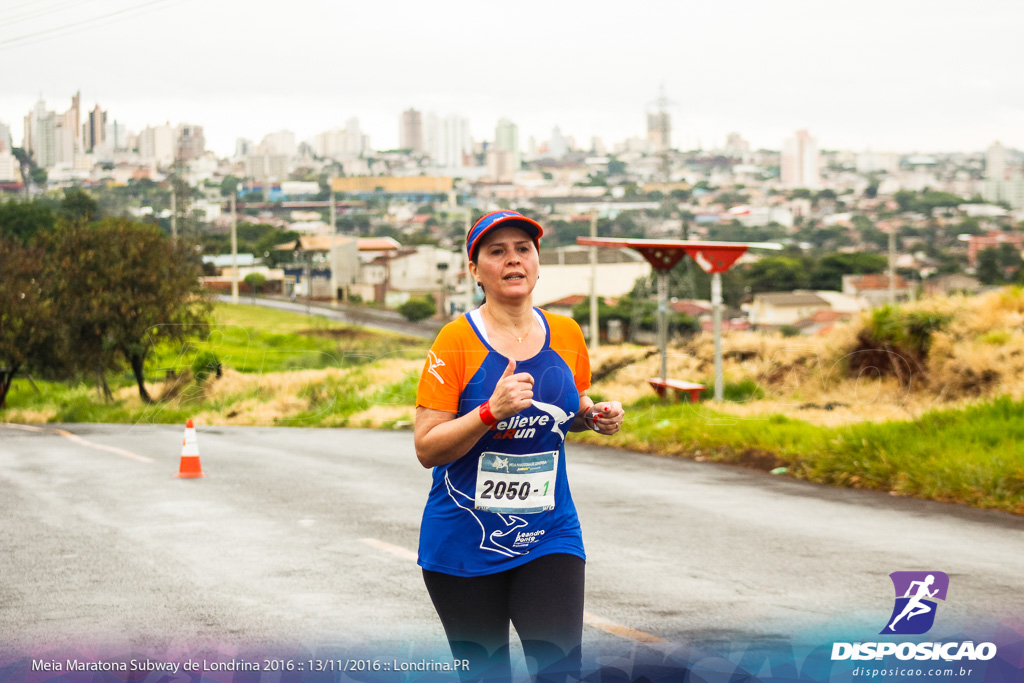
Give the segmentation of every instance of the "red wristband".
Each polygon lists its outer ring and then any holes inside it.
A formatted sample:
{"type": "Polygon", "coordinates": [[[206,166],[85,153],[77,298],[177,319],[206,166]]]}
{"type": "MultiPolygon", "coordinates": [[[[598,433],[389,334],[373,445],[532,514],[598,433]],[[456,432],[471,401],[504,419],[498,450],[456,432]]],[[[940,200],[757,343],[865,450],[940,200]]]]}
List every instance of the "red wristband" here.
{"type": "Polygon", "coordinates": [[[494,427],[497,423],[497,419],[490,410],[489,401],[486,401],[480,405],[478,415],[484,424],[490,427],[494,427]]]}

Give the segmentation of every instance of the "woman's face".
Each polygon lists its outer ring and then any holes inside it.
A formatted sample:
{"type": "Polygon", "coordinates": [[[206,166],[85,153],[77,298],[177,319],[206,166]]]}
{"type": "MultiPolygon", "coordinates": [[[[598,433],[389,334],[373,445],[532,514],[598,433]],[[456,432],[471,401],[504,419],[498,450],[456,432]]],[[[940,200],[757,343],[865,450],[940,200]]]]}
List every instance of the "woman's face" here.
{"type": "Polygon", "coordinates": [[[477,262],[469,264],[470,274],[483,286],[488,300],[497,299],[516,299],[531,295],[538,277],[539,265],[539,256],[532,238],[522,229],[512,226],[496,228],[482,238],[479,248],[477,262]]]}

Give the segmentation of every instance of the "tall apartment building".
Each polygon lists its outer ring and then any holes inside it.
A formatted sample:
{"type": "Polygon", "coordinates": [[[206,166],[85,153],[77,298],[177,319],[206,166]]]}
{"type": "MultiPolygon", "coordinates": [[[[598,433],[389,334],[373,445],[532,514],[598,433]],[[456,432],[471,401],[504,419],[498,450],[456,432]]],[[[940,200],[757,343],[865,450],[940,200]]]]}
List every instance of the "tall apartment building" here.
{"type": "Polygon", "coordinates": [[[399,146],[403,149],[409,149],[414,154],[422,154],[425,150],[424,146],[423,123],[422,113],[411,108],[401,113],[399,136],[399,146]]]}
{"type": "Polygon", "coordinates": [[[37,165],[43,168],[52,168],[56,162],[56,133],[57,117],[55,113],[46,109],[45,101],[39,100],[33,109],[24,119],[24,136],[23,147],[32,157],[37,165]]]}
{"type": "Polygon", "coordinates": [[[89,113],[88,122],[85,126],[84,135],[84,149],[88,152],[94,152],[96,148],[102,146],[106,139],[107,113],[97,104],[93,110],[89,113]]]}
{"type": "Polygon", "coordinates": [[[729,155],[740,157],[747,155],[750,151],[750,143],[746,140],[737,132],[730,132],[726,138],[724,150],[729,155]]]}
{"type": "Polygon", "coordinates": [[[369,137],[363,133],[358,118],[352,117],[346,121],[345,131],[347,141],[345,146],[357,156],[361,156],[370,149],[369,137]]]}
{"type": "Polygon", "coordinates": [[[522,160],[518,134],[518,126],[507,119],[502,119],[498,120],[495,131],[495,149],[508,153],[509,157],[508,162],[513,172],[518,171],[521,167],[522,160]]]}
{"type": "Polygon", "coordinates": [[[180,124],[177,129],[176,158],[186,161],[196,160],[202,157],[205,152],[205,139],[202,126],[187,124],[180,124]]]}
{"type": "Polygon", "coordinates": [[[260,144],[263,153],[270,155],[277,155],[284,156],[291,158],[295,157],[297,152],[297,146],[294,132],[286,130],[282,130],[277,132],[266,134],[260,144]]]}
{"type": "Polygon", "coordinates": [[[144,160],[161,164],[169,164],[173,162],[177,151],[176,144],[176,131],[169,124],[153,127],[147,126],[139,135],[139,155],[144,160]]]}
{"type": "Polygon", "coordinates": [[[470,160],[473,152],[472,141],[469,131],[469,124],[468,119],[455,115],[451,115],[441,118],[432,113],[428,113],[425,120],[424,135],[425,151],[431,158],[436,166],[443,168],[463,168],[471,164],[470,160]]]}
{"type": "Polygon", "coordinates": [[[569,152],[569,146],[568,142],[557,125],[552,131],[548,146],[548,156],[557,159],[564,157],[569,152]]]}
{"type": "Polygon", "coordinates": [[[811,136],[807,130],[798,130],[793,137],[785,140],[781,157],[781,181],[783,186],[790,188],[800,188],[815,189],[820,187],[819,156],[818,148],[816,139],[811,136]]]}
{"type": "Polygon", "coordinates": [[[69,120],[66,117],[58,116],[54,131],[54,163],[69,166],[74,164],[75,157],[79,155],[78,139],[75,134],[75,130],[64,124],[69,120]]]}
{"type": "Polygon", "coordinates": [[[10,127],[6,124],[0,121],[0,153],[5,151],[10,152],[12,148],[12,141],[10,127]]]}
{"type": "Polygon", "coordinates": [[[998,142],[994,142],[986,151],[986,164],[985,179],[982,185],[982,197],[989,202],[1006,202],[1014,209],[1024,208],[1024,175],[1019,168],[1011,168],[1007,162],[1007,149],[998,142]]]}
{"type": "Polygon", "coordinates": [[[246,138],[236,138],[235,145],[235,151],[234,158],[241,159],[249,155],[254,150],[255,146],[252,141],[246,138]]]}
{"type": "Polygon", "coordinates": [[[993,180],[1003,180],[1007,179],[1007,155],[1006,148],[997,141],[986,150],[986,163],[985,178],[993,180]]]}
{"type": "Polygon", "coordinates": [[[339,128],[317,134],[312,141],[312,149],[317,156],[330,158],[343,161],[348,161],[360,158],[369,148],[369,138],[362,132],[360,124],[357,118],[353,117],[346,121],[346,128],[339,128]]]}
{"type": "Polygon", "coordinates": [[[9,126],[0,121],[0,183],[13,182],[20,180],[20,165],[17,159],[12,153],[12,140],[9,126]]]}
{"type": "MultiPolygon", "coordinates": [[[[244,160],[245,176],[262,181],[278,181],[287,179],[290,169],[290,157],[278,154],[257,154],[248,155],[244,160]]],[[[269,194],[269,187],[264,187],[265,194],[269,194]]]]}
{"type": "Polygon", "coordinates": [[[16,182],[21,180],[20,165],[17,159],[11,152],[9,147],[4,150],[0,150],[0,183],[16,182]]]}

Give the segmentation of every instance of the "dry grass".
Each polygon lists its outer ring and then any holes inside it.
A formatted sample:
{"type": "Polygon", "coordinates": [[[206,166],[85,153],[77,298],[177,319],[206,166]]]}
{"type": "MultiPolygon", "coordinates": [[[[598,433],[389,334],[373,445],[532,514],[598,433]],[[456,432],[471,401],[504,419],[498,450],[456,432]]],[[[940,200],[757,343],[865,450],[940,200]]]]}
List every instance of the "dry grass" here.
{"type": "Polygon", "coordinates": [[[390,405],[377,404],[366,410],[353,414],[349,420],[349,424],[364,428],[380,428],[387,425],[404,426],[411,426],[415,415],[415,408],[410,406],[390,405]]]}
{"type": "Polygon", "coordinates": [[[4,421],[13,423],[28,424],[44,424],[50,422],[55,421],[57,413],[57,409],[47,409],[39,410],[21,409],[19,410],[8,410],[4,417],[4,421]]]}
{"type": "MultiPolygon", "coordinates": [[[[856,346],[858,333],[870,323],[869,312],[823,336],[784,338],[779,335],[749,332],[727,332],[723,334],[723,366],[726,384],[750,380],[764,393],[764,398],[737,402],[710,402],[711,407],[739,418],[764,419],[766,415],[783,414],[821,426],[840,426],[863,421],[912,420],[934,409],[964,407],[995,396],[1024,397],[1024,292],[1018,288],[1007,288],[974,297],[958,296],[930,298],[903,306],[904,310],[951,316],[946,329],[933,334],[924,374],[914,378],[909,387],[902,387],[894,379],[881,377],[869,370],[851,377],[844,359],[856,346]]],[[[710,399],[713,376],[713,336],[705,332],[681,344],[670,345],[667,360],[669,377],[706,383],[709,387],[703,398],[710,399]]],[[[652,396],[646,379],[660,375],[660,357],[656,356],[635,362],[594,385],[593,392],[628,404],[652,396]]],[[[632,348],[618,353],[637,353],[632,348]]]]}
{"type": "MultiPolygon", "coordinates": [[[[400,382],[412,373],[418,375],[422,365],[420,361],[395,358],[372,364],[342,369],[334,368],[255,374],[241,373],[225,367],[222,378],[211,378],[199,384],[193,383],[190,373],[182,374],[178,378],[149,386],[151,396],[171,396],[166,402],[156,404],[148,411],[139,398],[137,388],[125,387],[115,394],[128,411],[149,412],[161,409],[191,410],[195,420],[208,425],[221,424],[247,426],[293,424],[297,426],[304,424],[332,426],[368,421],[369,426],[378,426],[390,420],[400,419],[400,411],[409,412],[408,406],[374,406],[371,410],[359,412],[353,417],[331,415],[338,401],[368,394],[379,389],[400,382]]],[[[27,421],[45,421],[49,415],[30,420],[26,411],[18,414],[27,421]]]]}

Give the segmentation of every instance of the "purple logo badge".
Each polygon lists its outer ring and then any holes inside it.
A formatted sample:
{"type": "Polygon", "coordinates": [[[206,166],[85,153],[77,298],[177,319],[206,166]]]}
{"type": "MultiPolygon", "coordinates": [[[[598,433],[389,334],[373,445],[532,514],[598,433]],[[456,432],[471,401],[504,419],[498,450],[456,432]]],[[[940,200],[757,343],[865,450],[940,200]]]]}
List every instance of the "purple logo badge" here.
{"type": "Polygon", "coordinates": [[[937,605],[936,600],[945,600],[949,585],[949,577],[945,573],[938,571],[898,571],[890,574],[896,595],[894,608],[885,628],[879,634],[892,634],[915,635],[924,634],[933,626],[937,605]]]}

